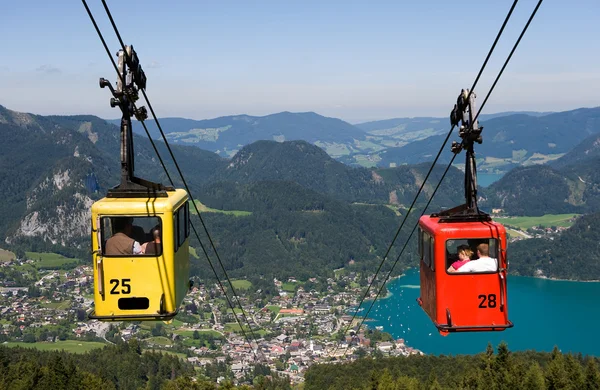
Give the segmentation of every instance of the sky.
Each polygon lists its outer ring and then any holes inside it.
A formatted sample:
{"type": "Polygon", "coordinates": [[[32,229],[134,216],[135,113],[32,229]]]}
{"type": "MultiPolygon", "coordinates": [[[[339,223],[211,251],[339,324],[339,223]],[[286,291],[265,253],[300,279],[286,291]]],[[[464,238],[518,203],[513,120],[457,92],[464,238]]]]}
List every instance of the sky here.
{"type": "MultiPolygon", "coordinates": [[[[513,1],[509,0],[333,1],[263,1],[106,0],[125,43],[134,45],[148,78],[147,93],[158,116],[203,119],[236,114],[264,115],[284,111],[301,112],[310,111],[355,123],[397,117],[448,116],[461,89],[470,87],[513,1]]],[[[100,76],[115,82],[117,77],[81,1],[0,0],[0,104],[12,110],[48,115],[94,114],[104,118],[118,118],[119,112],[109,106],[110,92],[97,86],[100,76]]],[[[600,106],[600,0],[545,0],[485,107],[484,114],[505,111],[562,111],[576,108],[600,106]]],[[[520,0],[476,90],[481,103],[537,2],[520,0]]],[[[87,1],[111,50],[115,53],[120,47],[100,0],[87,1]]]]}

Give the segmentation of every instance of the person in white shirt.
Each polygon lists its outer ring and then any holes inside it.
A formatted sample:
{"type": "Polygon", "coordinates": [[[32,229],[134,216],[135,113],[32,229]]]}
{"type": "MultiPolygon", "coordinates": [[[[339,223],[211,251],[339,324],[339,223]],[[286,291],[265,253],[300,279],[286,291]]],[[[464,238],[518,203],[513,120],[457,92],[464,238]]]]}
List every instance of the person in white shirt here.
{"type": "Polygon", "coordinates": [[[477,246],[477,254],[479,258],[475,260],[470,261],[458,269],[457,272],[461,273],[470,272],[492,272],[497,271],[498,266],[497,259],[489,257],[489,245],[486,243],[482,243],[477,246]]]}

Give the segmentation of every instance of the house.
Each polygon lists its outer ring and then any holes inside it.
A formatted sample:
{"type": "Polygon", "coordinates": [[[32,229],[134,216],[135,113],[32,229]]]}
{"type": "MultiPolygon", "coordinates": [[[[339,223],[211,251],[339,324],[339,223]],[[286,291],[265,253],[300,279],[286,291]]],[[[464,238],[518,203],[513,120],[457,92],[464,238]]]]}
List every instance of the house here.
{"type": "Polygon", "coordinates": [[[279,314],[285,315],[283,314],[292,315],[300,315],[304,314],[304,310],[299,308],[294,308],[290,309],[280,309],[279,314]]]}
{"type": "Polygon", "coordinates": [[[377,347],[380,351],[389,353],[392,349],[394,345],[390,342],[381,342],[377,344],[377,347]]]}

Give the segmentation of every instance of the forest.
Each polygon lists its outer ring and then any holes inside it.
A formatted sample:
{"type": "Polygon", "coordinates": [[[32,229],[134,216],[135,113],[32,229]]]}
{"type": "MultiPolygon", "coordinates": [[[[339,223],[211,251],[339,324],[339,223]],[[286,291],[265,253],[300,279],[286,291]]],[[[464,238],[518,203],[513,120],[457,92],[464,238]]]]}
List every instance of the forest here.
{"type": "Polygon", "coordinates": [[[81,354],[63,352],[42,351],[26,348],[9,348],[0,346],[0,389],[21,390],[37,389],[50,390],[73,390],[84,389],[88,390],[133,389],[160,390],[211,390],[236,388],[250,390],[282,390],[291,389],[287,379],[271,376],[269,370],[258,364],[250,377],[254,385],[235,386],[231,381],[224,381],[218,385],[215,380],[198,374],[192,365],[171,354],[158,352],[142,351],[141,346],[136,340],[130,340],[128,344],[123,342],[81,354]]]}
{"type": "MultiPolygon", "coordinates": [[[[533,351],[511,352],[504,342],[495,349],[489,344],[485,352],[476,355],[387,357],[366,357],[347,363],[315,364],[307,371],[305,384],[293,388],[308,390],[384,390],[483,389],[487,390],[516,389],[544,390],[549,389],[600,389],[600,359],[579,354],[564,354],[556,348],[550,353],[533,351]]],[[[120,389],[211,390],[236,388],[250,390],[280,390],[292,389],[287,379],[272,375],[259,364],[246,379],[253,384],[237,386],[227,380],[217,384],[215,380],[197,373],[192,366],[173,355],[154,352],[142,351],[139,342],[132,340],[81,354],[62,352],[43,352],[32,349],[0,347],[0,389],[120,389]]]]}
{"type": "Polygon", "coordinates": [[[563,354],[556,348],[550,353],[533,351],[511,352],[505,343],[501,343],[496,350],[489,344],[485,352],[475,355],[441,356],[416,356],[374,359],[364,358],[351,363],[341,364],[322,364],[312,366],[306,374],[305,390],[396,390],[479,389],[483,390],[520,389],[536,390],[553,389],[600,389],[599,359],[587,356],[563,354]]]}

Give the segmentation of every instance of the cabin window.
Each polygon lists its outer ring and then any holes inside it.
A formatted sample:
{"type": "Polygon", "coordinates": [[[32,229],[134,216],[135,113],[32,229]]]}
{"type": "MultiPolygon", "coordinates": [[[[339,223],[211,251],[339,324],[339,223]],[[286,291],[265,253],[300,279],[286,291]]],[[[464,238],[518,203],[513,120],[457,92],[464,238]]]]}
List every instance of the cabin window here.
{"type": "Polygon", "coordinates": [[[176,252],[177,252],[179,248],[179,220],[179,214],[177,211],[173,213],[173,225],[174,241],[173,239],[175,253],[176,252]]]}
{"type": "Polygon", "coordinates": [[[185,226],[186,230],[185,235],[186,233],[186,238],[189,237],[190,233],[190,223],[189,204],[190,203],[186,202],[185,207],[185,214],[186,222],[185,226]]]}
{"type": "Polygon", "coordinates": [[[446,241],[446,267],[449,272],[457,274],[490,273],[498,271],[498,253],[499,243],[496,238],[456,239],[446,241]],[[479,255],[478,249],[489,252],[487,256],[485,254],[479,255]],[[451,265],[453,269],[450,269],[451,265]],[[451,271],[456,270],[456,272],[451,271]]]}
{"type": "Polygon", "coordinates": [[[178,232],[178,246],[182,246],[185,241],[187,237],[187,231],[186,227],[187,223],[187,218],[186,207],[184,206],[178,210],[178,225],[179,223],[178,232]]]}
{"type": "Polygon", "coordinates": [[[419,243],[419,248],[420,256],[426,266],[434,270],[433,253],[434,253],[433,248],[434,241],[432,237],[427,232],[421,231],[419,243]]]}
{"type": "Polygon", "coordinates": [[[189,210],[189,206],[187,202],[185,205],[181,207],[173,213],[174,221],[174,236],[175,252],[182,246],[189,235],[190,231],[189,210]]]}
{"type": "Polygon", "coordinates": [[[115,256],[151,256],[153,257],[162,255],[162,226],[160,217],[137,217],[111,216],[111,217],[101,217],[101,232],[102,252],[106,257],[115,256]]]}

